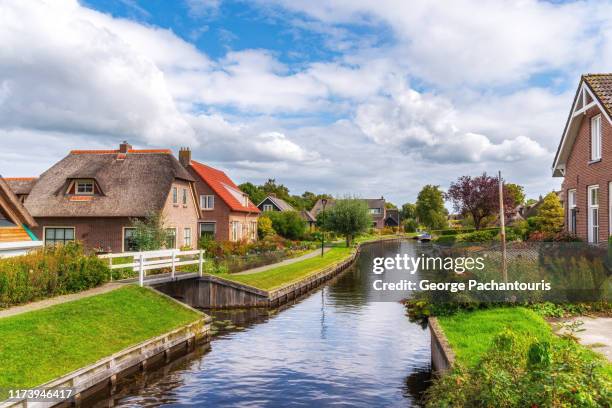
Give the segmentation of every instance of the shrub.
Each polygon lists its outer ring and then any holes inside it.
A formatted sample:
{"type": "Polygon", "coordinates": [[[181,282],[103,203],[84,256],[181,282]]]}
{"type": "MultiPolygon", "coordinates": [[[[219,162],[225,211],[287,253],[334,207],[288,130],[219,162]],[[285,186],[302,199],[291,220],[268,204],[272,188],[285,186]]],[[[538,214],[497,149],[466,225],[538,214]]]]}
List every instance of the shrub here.
{"type": "Polygon", "coordinates": [[[417,231],[418,227],[418,222],[414,219],[411,218],[404,221],[404,231],[408,233],[415,232],[417,231]]]}
{"type": "Polygon", "coordinates": [[[426,393],[427,407],[567,407],[571,406],[590,407],[609,406],[609,390],[612,385],[611,379],[604,373],[605,363],[597,356],[568,339],[552,338],[548,341],[535,341],[507,330],[495,337],[489,350],[476,367],[469,368],[459,365],[448,374],[436,380],[426,393]]]}
{"type": "Polygon", "coordinates": [[[263,239],[267,237],[276,233],[273,227],[273,226],[272,222],[270,218],[264,215],[263,215],[258,218],[258,235],[259,239],[263,239]]]}
{"type": "Polygon", "coordinates": [[[0,307],[8,307],[14,305],[54,296],[82,291],[99,285],[107,281],[110,276],[110,270],[105,262],[93,255],[86,255],[81,244],[77,243],[70,243],[64,246],[49,247],[18,257],[0,259],[0,307]]]}
{"type": "Polygon", "coordinates": [[[295,211],[285,211],[281,212],[277,211],[266,212],[266,216],[271,220],[273,229],[281,236],[285,238],[294,240],[303,238],[306,228],[306,222],[301,217],[299,213],[295,211]]]}
{"type": "Polygon", "coordinates": [[[479,230],[466,234],[462,234],[459,239],[464,242],[487,242],[495,240],[500,230],[496,228],[494,229],[479,230]]]}

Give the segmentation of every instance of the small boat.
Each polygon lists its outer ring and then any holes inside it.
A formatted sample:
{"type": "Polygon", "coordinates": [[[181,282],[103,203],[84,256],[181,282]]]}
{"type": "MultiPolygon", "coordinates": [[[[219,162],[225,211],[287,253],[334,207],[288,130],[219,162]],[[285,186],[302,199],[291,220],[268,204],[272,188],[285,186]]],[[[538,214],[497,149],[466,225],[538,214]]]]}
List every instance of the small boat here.
{"type": "Polygon", "coordinates": [[[427,242],[431,241],[432,237],[430,234],[425,232],[425,233],[420,234],[417,238],[419,241],[423,242],[427,242]]]}

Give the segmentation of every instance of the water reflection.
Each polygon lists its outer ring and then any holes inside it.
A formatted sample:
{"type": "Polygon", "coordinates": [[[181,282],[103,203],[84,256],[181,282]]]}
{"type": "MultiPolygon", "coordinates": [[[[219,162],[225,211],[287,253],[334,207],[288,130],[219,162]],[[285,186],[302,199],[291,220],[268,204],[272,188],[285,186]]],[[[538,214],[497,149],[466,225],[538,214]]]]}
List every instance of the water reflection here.
{"type": "Polygon", "coordinates": [[[283,310],[256,309],[213,312],[219,333],[212,342],[210,351],[200,350],[151,372],[130,376],[119,384],[112,400],[100,401],[99,405],[140,406],[194,406],[326,406],[333,405],[370,407],[375,406],[417,406],[421,394],[429,379],[430,352],[428,331],[408,321],[399,302],[375,302],[376,295],[372,289],[371,256],[393,256],[399,252],[416,250],[413,242],[373,245],[364,249],[356,265],[323,287],[283,310]]]}

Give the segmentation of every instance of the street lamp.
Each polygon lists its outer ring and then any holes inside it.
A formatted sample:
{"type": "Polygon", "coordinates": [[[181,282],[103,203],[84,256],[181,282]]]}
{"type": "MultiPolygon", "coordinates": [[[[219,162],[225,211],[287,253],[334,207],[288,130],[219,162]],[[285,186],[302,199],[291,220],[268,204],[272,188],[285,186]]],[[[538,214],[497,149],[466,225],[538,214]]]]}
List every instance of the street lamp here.
{"type": "Polygon", "coordinates": [[[322,210],[322,222],[323,220],[321,227],[321,255],[323,258],[324,254],[324,241],[325,213],[325,208],[328,200],[326,198],[322,198],[321,201],[323,209],[322,210]]]}

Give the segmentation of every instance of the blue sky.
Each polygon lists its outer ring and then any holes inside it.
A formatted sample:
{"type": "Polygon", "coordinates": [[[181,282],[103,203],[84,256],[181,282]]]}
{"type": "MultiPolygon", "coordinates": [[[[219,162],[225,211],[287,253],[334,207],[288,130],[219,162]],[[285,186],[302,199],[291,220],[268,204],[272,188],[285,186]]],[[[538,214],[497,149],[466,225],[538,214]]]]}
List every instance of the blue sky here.
{"type": "Polygon", "coordinates": [[[243,2],[216,0],[139,1],[9,0],[0,5],[0,137],[5,142],[0,154],[0,174],[7,176],[37,175],[73,148],[110,148],[125,139],[140,147],[192,147],[195,158],[226,170],[237,182],[276,179],[298,194],[306,190],[373,197],[383,195],[398,204],[413,200],[423,184],[437,184],[445,188],[460,175],[502,171],[507,180],[524,185],[529,196],[535,197],[559,186],[559,180],[551,177],[550,165],[581,73],[609,71],[612,60],[612,24],[607,1],[556,2],[459,0],[454,2],[376,0],[258,0],[243,2]]]}

